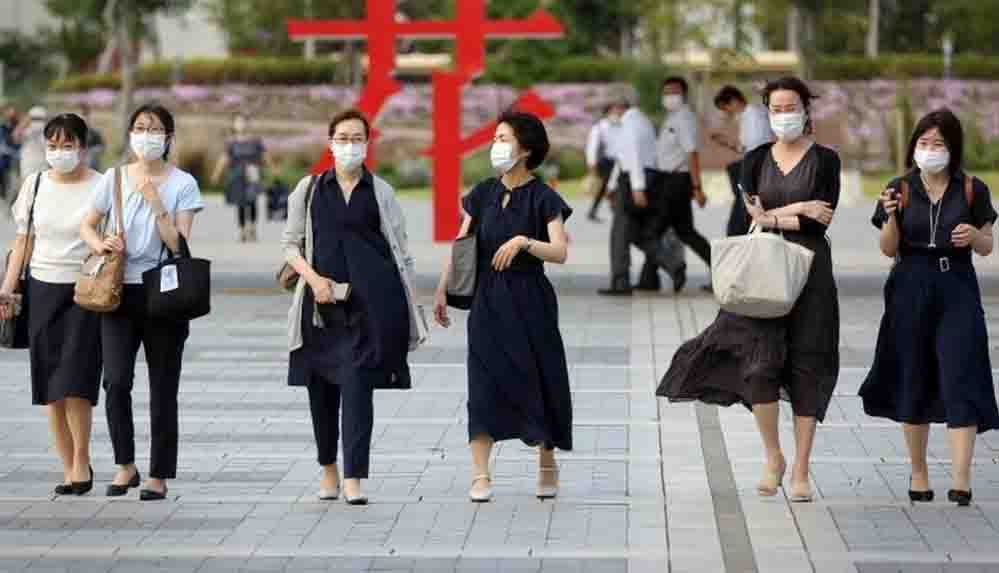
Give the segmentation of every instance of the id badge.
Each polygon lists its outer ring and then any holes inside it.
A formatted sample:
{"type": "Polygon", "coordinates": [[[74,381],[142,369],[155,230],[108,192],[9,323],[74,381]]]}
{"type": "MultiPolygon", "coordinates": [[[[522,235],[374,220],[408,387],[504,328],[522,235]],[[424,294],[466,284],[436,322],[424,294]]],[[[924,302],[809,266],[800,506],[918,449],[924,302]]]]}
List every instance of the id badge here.
{"type": "Polygon", "coordinates": [[[163,293],[169,292],[175,290],[179,287],[179,282],[176,265],[169,265],[163,267],[161,270],[161,277],[160,292],[163,293]]]}
{"type": "Polygon", "coordinates": [[[261,178],[260,170],[258,166],[254,164],[251,164],[246,166],[245,172],[247,181],[251,184],[256,184],[260,182],[261,178]]]}

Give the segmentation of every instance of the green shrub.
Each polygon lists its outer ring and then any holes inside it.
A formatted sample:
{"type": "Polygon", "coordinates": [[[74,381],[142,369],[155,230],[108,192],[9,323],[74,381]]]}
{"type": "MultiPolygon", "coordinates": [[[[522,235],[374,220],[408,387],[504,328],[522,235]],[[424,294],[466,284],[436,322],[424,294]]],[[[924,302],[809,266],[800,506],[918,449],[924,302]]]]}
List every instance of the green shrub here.
{"type": "MultiPolygon", "coordinates": [[[[815,61],[814,68],[815,79],[838,81],[879,79],[938,78],[944,76],[944,67],[943,56],[936,54],[889,54],[873,59],[869,59],[862,56],[818,56],[815,61]]],[[[961,54],[953,56],[950,75],[955,78],[970,79],[994,79],[999,76],[999,57],[973,54],[961,54]]]]}

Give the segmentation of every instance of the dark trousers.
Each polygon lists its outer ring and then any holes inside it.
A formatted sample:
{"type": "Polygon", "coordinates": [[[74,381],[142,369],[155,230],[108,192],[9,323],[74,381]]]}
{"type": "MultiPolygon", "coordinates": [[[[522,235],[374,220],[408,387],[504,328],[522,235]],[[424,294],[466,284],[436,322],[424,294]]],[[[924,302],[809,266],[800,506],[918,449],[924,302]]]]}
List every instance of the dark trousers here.
{"type": "Polygon", "coordinates": [[[600,180],[600,186],[591,206],[589,213],[590,218],[595,217],[602,202],[606,196],[609,179],[615,164],[614,160],[602,159],[598,162],[597,169],[597,174],[600,180]]]}
{"type": "Polygon", "coordinates": [[[135,463],[134,424],[131,392],[133,386],[136,358],[140,344],[144,350],[148,367],[150,396],[151,438],[151,462],[148,475],[157,479],[171,479],[176,477],[178,449],[178,395],[184,345],[189,333],[189,324],[147,317],[145,295],[142,285],[126,285],[120,307],[116,311],[102,315],[101,330],[102,353],[104,368],[103,386],[106,393],[106,413],[116,464],[122,465],[135,463]]]}
{"type": "Polygon", "coordinates": [[[255,200],[237,206],[237,218],[240,229],[248,224],[255,224],[258,216],[257,211],[257,205],[255,200]]]}
{"type": "Polygon", "coordinates": [[[325,466],[336,464],[340,435],[340,413],[342,404],[343,468],[343,478],[367,479],[369,472],[370,448],[373,429],[373,391],[371,385],[361,380],[350,380],[343,384],[333,384],[319,377],[314,377],[308,387],[310,407],[315,438],[317,445],[319,465],[325,466]]]}
{"type": "Polygon", "coordinates": [[[646,255],[646,264],[666,270],[671,276],[680,271],[684,264],[683,260],[670,251],[661,238],[665,228],[661,210],[658,205],[662,198],[657,196],[656,179],[651,173],[647,173],[649,207],[639,212],[634,212],[627,209],[630,202],[625,200],[625,194],[631,194],[630,180],[626,173],[621,173],[613,204],[614,214],[611,231],[610,252],[612,281],[629,281],[631,260],[630,249],[631,244],[635,244],[646,255]]]}
{"type": "Polygon", "coordinates": [[[731,162],[726,168],[734,198],[726,228],[726,234],[728,237],[748,234],[749,229],[749,216],[743,201],[742,195],[738,186],[741,175],[742,161],[731,162]]]}
{"type": "Polygon", "coordinates": [[[692,248],[695,252],[710,268],[711,256],[710,243],[694,227],[692,200],[693,196],[693,182],[691,176],[687,173],[669,173],[663,175],[663,184],[665,192],[664,212],[668,222],[667,227],[672,227],[680,241],[692,248]]]}

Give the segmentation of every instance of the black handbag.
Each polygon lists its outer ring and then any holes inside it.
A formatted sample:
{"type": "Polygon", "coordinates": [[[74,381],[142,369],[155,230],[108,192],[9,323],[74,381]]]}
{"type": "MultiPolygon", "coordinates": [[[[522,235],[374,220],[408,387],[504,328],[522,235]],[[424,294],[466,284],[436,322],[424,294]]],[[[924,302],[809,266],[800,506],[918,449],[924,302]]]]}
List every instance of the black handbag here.
{"type": "Polygon", "coordinates": [[[446,302],[448,306],[461,310],[467,310],[471,308],[477,286],[478,262],[477,234],[475,228],[474,218],[467,234],[454,242],[452,246],[451,259],[451,266],[446,289],[446,302]]]}
{"type": "Polygon", "coordinates": [[[149,317],[180,321],[192,320],[209,314],[211,310],[211,273],[209,260],[192,258],[186,239],[181,235],[179,239],[179,256],[171,251],[171,257],[163,261],[163,255],[166,250],[165,244],[161,249],[160,263],[154,268],[143,273],[142,277],[146,297],[147,313],[149,317]]]}
{"type": "MultiPolygon", "coordinates": [[[[0,320],[0,348],[13,349],[29,349],[29,291],[30,259],[33,253],[34,238],[33,233],[34,211],[42,174],[40,173],[36,176],[29,215],[28,226],[24,249],[24,254],[18,274],[18,283],[14,294],[20,296],[20,307],[13,318],[5,320],[0,320]]],[[[8,252],[7,257],[8,261],[12,253],[8,252]]],[[[9,304],[14,304],[12,300],[9,304]]]]}

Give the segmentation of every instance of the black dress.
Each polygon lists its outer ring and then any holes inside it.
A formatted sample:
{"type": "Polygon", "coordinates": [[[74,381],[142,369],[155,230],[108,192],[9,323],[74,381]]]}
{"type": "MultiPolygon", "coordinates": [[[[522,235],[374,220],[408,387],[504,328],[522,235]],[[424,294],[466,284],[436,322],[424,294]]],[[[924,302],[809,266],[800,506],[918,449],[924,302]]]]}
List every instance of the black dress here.
{"type": "MultiPolygon", "coordinates": [[[[833,275],[830,245],[825,237],[826,226],[802,216],[799,231],[783,233],[786,239],[812,250],[815,254],[807,283],[790,314],[778,319],[757,319],[738,316],[721,311],[713,324],[697,337],[680,346],[656,393],[673,401],[697,400],[727,406],[739,402],[746,406],[786,399],[790,401],[795,415],[824,419],[837,381],[839,369],[839,312],[837,290],[833,275]]],[[[800,202],[818,199],[828,201],[835,209],[839,195],[839,159],[833,151],[814,144],[791,172],[785,175],[780,171],[772,157],[770,143],[747,154],[743,169],[743,188],[751,195],[758,193],[764,207],[769,210],[800,202]]]]}
{"type": "Polygon", "coordinates": [[[317,184],[311,206],[313,242],[313,266],[320,275],[352,286],[349,300],[344,303],[317,305],[322,327],[316,325],[314,314],[316,307],[311,289],[306,287],[302,315],[303,346],[290,354],[289,386],[307,386],[316,376],[335,384],[356,379],[375,388],[411,388],[411,379],[407,361],[409,342],[409,315],[406,294],[388,243],[381,231],[380,215],[371,174],[366,170],[347,202],[334,176],[324,176],[317,184]]]}
{"type": "Polygon", "coordinates": [[[473,218],[478,240],[478,282],[468,321],[469,354],[468,359],[468,430],[470,439],[480,435],[488,435],[495,441],[519,439],[528,444],[572,450],[572,408],[566,357],[558,322],[558,302],[554,289],[545,275],[543,261],[525,252],[518,253],[508,271],[498,272],[492,269],[492,259],[498,249],[518,234],[542,242],[549,242],[547,225],[560,216],[566,221],[573,211],[556,192],[535,178],[510,192],[498,180],[493,178],[478,184],[463,200],[463,208],[473,218]],[[509,195],[509,203],[503,208],[504,195],[509,195]]]}
{"type": "MultiPolygon", "coordinates": [[[[970,247],[955,248],[950,239],[954,228],[962,222],[980,228],[997,219],[988,188],[979,180],[973,180],[973,196],[970,206],[963,192],[965,173],[956,173],[939,203],[933,207],[935,230],[931,225],[931,204],[918,172],[905,175],[910,190],[906,208],[900,211],[901,237],[898,259],[885,284],[885,312],[882,318],[873,366],[859,392],[867,414],[910,424],[945,423],[952,428],[977,426],[978,432],[999,428],[999,416],[994,390],[985,317],[970,247]]],[[[879,203],[872,221],[879,228],[885,223],[885,212],[879,203]]],[[[901,178],[890,183],[891,189],[900,190],[901,178]]]]}

